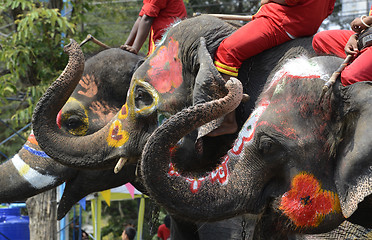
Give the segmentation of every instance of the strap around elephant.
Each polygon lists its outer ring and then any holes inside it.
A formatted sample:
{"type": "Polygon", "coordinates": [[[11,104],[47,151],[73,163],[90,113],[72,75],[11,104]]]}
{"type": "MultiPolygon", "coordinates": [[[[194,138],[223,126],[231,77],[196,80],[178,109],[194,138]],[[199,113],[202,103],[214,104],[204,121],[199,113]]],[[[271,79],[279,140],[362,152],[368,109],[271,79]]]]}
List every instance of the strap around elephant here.
{"type": "Polygon", "coordinates": [[[358,50],[360,51],[365,48],[371,46],[372,46],[372,29],[371,27],[366,29],[358,36],[358,50]]]}

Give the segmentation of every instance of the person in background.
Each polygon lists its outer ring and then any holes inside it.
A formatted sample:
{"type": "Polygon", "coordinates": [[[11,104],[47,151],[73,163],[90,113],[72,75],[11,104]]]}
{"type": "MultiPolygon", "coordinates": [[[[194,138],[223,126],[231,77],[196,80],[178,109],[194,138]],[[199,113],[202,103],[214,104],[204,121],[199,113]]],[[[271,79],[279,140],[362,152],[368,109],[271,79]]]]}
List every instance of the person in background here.
{"type": "Polygon", "coordinates": [[[125,44],[120,47],[122,49],[137,54],[141,48],[150,32],[149,47],[147,55],[151,54],[155,49],[155,45],[157,41],[161,39],[166,29],[173,23],[177,20],[186,18],[187,14],[185,6],[183,0],[143,0],[143,5],[138,17],[136,21],[133,26],[128,38],[125,43],[125,44]]]}
{"type": "MultiPolygon", "coordinates": [[[[222,75],[226,81],[231,77],[237,77],[239,69],[243,61],[263,51],[271,48],[283,43],[299,37],[310,36],[316,33],[323,20],[333,12],[335,0],[261,0],[261,6],[258,12],[252,17],[252,21],[249,22],[222,41],[216,52],[214,62],[217,69],[222,75]]],[[[237,124],[235,118],[235,111],[226,115],[220,127],[211,132],[208,136],[216,136],[235,133],[237,130],[237,124]]]]}
{"type": "Polygon", "coordinates": [[[122,240],[134,240],[136,233],[136,232],[135,228],[131,227],[132,226],[127,226],[124,230],[121,237],[122,237],[122,240]]]}
{"type": "Polygon", "coordinates": [[[158,239],[165,240],[169,240],[170,238],[170,228],[171,220],[169,215],[166,215],[164,218],[164,224],[160,225],[157,233],[158,239]]]}
{"type": "Polygon", "coordinates": [[[372,6],[368,16],[364,15],[358,18],[356,18],[350,23],[351,27],[351,30],[329,30],[320,32],[315,35],[313,39],[313,48],[318,55],[334,55],[345,59],[347,55],[353,55],[353,60],[345,67],[340,76],[342,85],[345,86],[361,81],[372,81],[371,69],[372,65],[372,47],[370,46],[359,51],[357,44],[358,38],[361,32],[372,26],[372,6]]]}

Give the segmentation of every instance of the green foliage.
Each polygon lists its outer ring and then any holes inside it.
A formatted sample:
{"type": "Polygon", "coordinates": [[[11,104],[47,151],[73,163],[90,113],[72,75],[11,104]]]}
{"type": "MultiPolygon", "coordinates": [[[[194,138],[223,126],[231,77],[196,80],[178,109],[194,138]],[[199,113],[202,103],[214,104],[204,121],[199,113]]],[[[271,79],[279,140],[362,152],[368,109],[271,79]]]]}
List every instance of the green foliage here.
{"type": "MultiPolygon", "coordinates": [[[[61,73],[67,62],[67,55],[63,53],[63,49],[62,44],[68,40],[61,34],[66,32],[75,33],[74,24],[68,21],[67,18],[61,16],[58,9],[48,9],[39,4],[26,0],[3,0],[0,8],[2,17],[16,13],[16,19],[13,19],[14,31],[9,33],[7,37],[0,38],[0,43],[2,50],[0,53],[0,66],[3,70],[0,76],[0,104],[1,118],[6,120],[15,129],[30,122],[34,106],[47,87],[61,73]],[[5,107],[9,105],[13,107],[10,110],[5,107]]],[[[20,144],[16,144],[13,149],[19,149],[20,144]]],[[[7,130],[0,135],[10,134],[7,130]]],[[[10,151],[8,154],[15,154],[10,151]]],[[[22,138],[20,142],[25,142],[22,138]]]]}

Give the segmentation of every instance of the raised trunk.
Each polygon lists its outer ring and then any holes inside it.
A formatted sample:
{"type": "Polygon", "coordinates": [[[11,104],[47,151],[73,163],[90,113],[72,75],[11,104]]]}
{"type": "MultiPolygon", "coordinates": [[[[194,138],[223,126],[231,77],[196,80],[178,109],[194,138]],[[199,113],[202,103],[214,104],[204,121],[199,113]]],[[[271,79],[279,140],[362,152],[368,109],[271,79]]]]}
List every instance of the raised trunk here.
{"type": "Polygon", "coordinates": [[[82,166],[88,166],[101,167],[100,162],[104,160],[107,155],[102,149],[107,148],[107,144],[102,135],[108,133],[110,124],[107,125],[100,131],[88,136],[73,136],[58,128],[55,120],[59,111],[71,95],[81,78],[84,68],[84,56],[78,44],[73,39],[70,44],[65,46],[65,50],[69,55],[69,62],[65,69],[58,79],[49,87],[47,91],[37,104],[33,116],[33,128],[35,136],[41,147],[50,157],[66,165],[75,167],[82,166]]]}
{"type": "Polygon", "coordinates": [[[236,161],[233,157],[228,155],[224,158],[224,162],[214,171],[208,175],[198,179],[193,176],[188,177],[190,178],[182,177],[172,166],[170,170],[171,148],[184,136],[196,128],[233,110],[240,103],[242,91],[240,82],[235,79],[225,84],[230,93],[224,98],[203,104],[199,104],[184,110],[173,116],[160,126],[152,135],[148,141],[143,152],[141,169],[145,185],[151,196],[162,205],[166,207],[169,212],[190,220],[197,221],[211,221],[231,217],[243,213],[246,208],[253,208],[246,205],[238,199],[245,199],[250,193],[249,183],[245,182],[247,178],[241,178],[237,177],[242,174],[248,174],[243,161],[236,161]]]}

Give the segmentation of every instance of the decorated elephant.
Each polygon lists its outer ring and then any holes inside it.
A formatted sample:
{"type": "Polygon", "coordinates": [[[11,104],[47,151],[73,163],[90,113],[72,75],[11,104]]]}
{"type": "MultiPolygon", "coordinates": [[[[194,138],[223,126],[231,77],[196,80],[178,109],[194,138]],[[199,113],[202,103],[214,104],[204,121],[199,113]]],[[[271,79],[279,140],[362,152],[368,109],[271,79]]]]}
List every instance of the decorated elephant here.
{"type": "MultiPolygon", "coordinates": [[[[361,82],[344,88],[339,82],[323,96],[325,82],[343,61],[335,57],[319,57],[309,58],[305,56],[290,60],[270,76],[257,101],[255,109],[242,128],[233,145],[220,160],[220,164],[214,169],[204,173],[179,170],[173,163],[175,157],[172,152],[180,143],[185,136],[204,124],[229,112],[235,107],[228,106],[235,101],[227,97],[240,95],[233,91],[223,98],[187,108],[173,116],[156,129],[146,144],[141,161],[141,170],[145,185],[151,196],[172,213],[190,220],[219,220],[229,217],[247,213],[256,214],[270,214],[261,235],[268,238],[273,236],[272,228],[279,239],[295,233],[318,233],[327,232],[339,226],[346,218],[371,228],[371,221],[364,217],[366,213],[371,211],[371,205],[364,205],[370,202],[372,189],[370,185],[371,173],[371,132],[368,126],[371,110],[368,104],[372,91],[371,82],[361,82]],[[358,205],[363,206],[363,216],[358,210],[358,205]]],[[[212,59],[208,58],[205,62],[212,66],[212,59]]],[[[208,55],[207,50],[202,51],[204,56],[208,55]]]]}
{"type": "MultiPolygon", "coordinates": [[[[118,161],[117,169],[126,168],[127,164],[136,163],[140,160],[144,147],[151,135],[156,139],[157,132],[153,132],[169,118],[186,107],[224,96],[227,92],[224,81],[205,57],[213,54],[220,42],[235,30],[237,26],[208,16],[203,16],[183,21],[170,29],[164,41],[159,45],[154,53],[138,68],[133,76],[125,104],[111,121],[99,131],[86,136],[71,136],[60,130],[52,119],[58,114],[58,108],[62,107],[78,82],[82,71],[83,58],[76,43],[72,43],[69,47],[70,61],[61,77],[50,87],[45,95],[39,102],[34,114],[33,123],[35,134],[42,149],[54,159],[70,167],[89,168],[113,168],[118,161]],[[206,42],[206,49],[202,50],[202,54],[198,54],[200,43],[200,37],[204,37],[206,42]],[[61,150],[58,146],[59,143],[66,143],[66,148],[61,150]]],[[[218,125],[218,121],[212,121],[182,137],[178,144],[168,150],[172,156],[173,168],[186,171],[196,170],[200,173],[214,169],[219,158],[226,154],[237,135],[224,136],[212,138],[204,136],[218,125]]],[[[238,107],[238,115],[241,125],[249,115],[254,107],[254,103],[274,66],[280,67],[285,59],[297,56],[301,53],[312,55],[311,38],[305,38],[292,41],[265,52],[247,61],[239,73],[239,79],[250,84],[245,85],[245,92],[249,94],[252,100],[238,107]]],[[[340,214],[336,215],[329,225],[321,226],[317,229],[305,229],[311,232],[327,231],[335,227],[345,219],[340,214]]],[[[178,216],[195,220],[193,216],[189,217],[167,206],[168,202],[157,195],[157,200],[178,216]]],[[[208,215],[196,220],[215,220],[243,214],[237,211],[233,214],[224,216],[208,215]]],[[[170,186],[161,182],[155,177],[154,182],[160,183],[158,187],[170,186]]],[[[146,177],[150,176],[145,166],[142,170],[146,177]]],[[[199,183],[189,179],[197,189],[199,183]]],[[[262,209],[255,209],[254,213],[260,213],[262,209]]],[[[276,212],[267,212],[272,216],[276,216],[276,212]]],[[[162,166],[159,176],[165,173],[162,166]]],[[[219,174],[216,181],[223,181],[219,174]]],[[[155,190],[149,186],[149,190],[155,194],[155,190]]],[[[272,223],[278,218],[270,217],[272,223]]],[[[177,177],[168,177],[172,179],[177,177]]],[[[270,224],[261,224],[265,226],[270,224]]]]}
{"type": "MultiPolygon", "coordinates": [[[[136,174],[136,163],[128,164],[116,175],[112,169],[85,170],[67,167],[57,162],[41,150],[32,132],[28,140],[17,154],[11,159],[0,166],[0,177],[3,185],[0,191],[0,202],[9,202],[22,200],[58,186],[65,181],[66,183],[63,195],[58,205],[57,219],[62,219],[72,206],[88,194],[112,188],[131,182],[137,189],[146,192],[136,174]]],[[[67,102],[57,116],[57,126],[70,135],[77,136],[91,134],[103,127],[118,111],[125,101],[131,77],[137,67],[143,62],[143,58],[128,52],[118,49],[111,49],[100,52],[86,61],[83,75],[67,102]]],[[[221,222],[210,224],[202,223],[198,225],[177,219],[173,219],[172,235],[177,239],[226,239],[227,236],[239,239],[242,229],[241,224],[242,218],[233,218],[221,222]]],[[[250,228],[249,224],[252,220],[246,219],[248,229],[250,228]]]]}
{"type": "MultiPolygon", "coordinates": [[[[14,157],[0,166],[1,181],[2,185],[0,192],[0,202],[8,202],[22,200],[57,186],[66,181],[65,191],[58,206],[58,220],[63,217],[75,203],[90,193],[108,189],[130,182],[139,189],[143,190],[136,180],[135,174],[136,164],[130,165],[119,174],[114,174],[112,170],[81,170],[69,168],[55,161],[41,150],[32,132],[28,140],[14,157]]],[[[72,135],[82,135],[91,134],[104,126],[117,112],[126,96],[127,91],[121,91],[121,89],[128,89],[131,77],[135,70],[143,60],[142,57],[117,49],[110,49],[101,52],[87,60],[84,73],[79,83],[71,96],[60,112],[57,118],[58,126],[64,131],[72,135]]],[[[63,144],[59,144],[62,149],[63,144]]]]}

